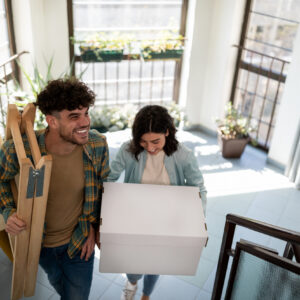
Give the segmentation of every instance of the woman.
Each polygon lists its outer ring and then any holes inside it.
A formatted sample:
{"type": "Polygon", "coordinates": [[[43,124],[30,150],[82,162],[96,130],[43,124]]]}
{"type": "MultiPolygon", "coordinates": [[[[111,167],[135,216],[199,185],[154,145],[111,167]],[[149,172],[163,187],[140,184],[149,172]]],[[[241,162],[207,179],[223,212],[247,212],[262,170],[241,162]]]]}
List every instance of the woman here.
{"type": "MultiPolygon", "coordinates": [[[[198,167],[197,160],[191,151],[176,140],[176,129],[173,123],[173,119],[165,108],[157,105],[149,105],[142,108],[136,115],[132,129],[132,139],[122,145],[111,165],[111,172],[107,181],[116,181],[125,169],[125,177],[124,182],[129,183],[157,184],[166,185],[176,185],[199,186],[203,208],[205,213],[206,203],[206,192],[202,175],[198,167]]],[[[122,293],[121,300],[129,300],[133,299],[137,289],[137,281],[144,276],[144,284],[142,300],[148,300],[154,288],[156,282],[159,276],[157,275],[127,274],[128,279],[122,293]]]]}

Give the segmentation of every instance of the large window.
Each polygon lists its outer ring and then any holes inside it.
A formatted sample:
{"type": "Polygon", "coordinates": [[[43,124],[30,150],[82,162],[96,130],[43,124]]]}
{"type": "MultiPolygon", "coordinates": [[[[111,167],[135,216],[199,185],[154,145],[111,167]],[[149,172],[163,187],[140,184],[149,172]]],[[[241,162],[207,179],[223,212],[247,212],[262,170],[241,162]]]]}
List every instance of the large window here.
{"type": "Polygon", "coordinates": [[[267,150],[270,144],[282,93],[292,55],[294,39],[299,26],[300,4],[300,0],[247,0],[244,22],[240,43],[238,46],[238,57],[231,98],[235,104],[249,120],[257,125],[257,130],[253,137],[256,138],[260,146],[267,150]]]}
{"type": "Polygon", "coordinates": [[[154,40],[163,32],[173,32],[184,35],[187,4],[187,0],[173,1],[175,0],[162,1],[158,0],[146,1],[135,0],[131,1],[88,1],[68,0],[69,20],[69,33],[77,40],[83,39],[90,34],[100,32],[108,35],[117,33],[122,35],[126,34],[135,40],[123,55],[123,59],[119,62],[91,63],[85,63],[81,61],[78,45],[71,44],[70,51],[72,57],[73,52],[76,58],[75,71],[77,75],[84,71],[82,79],[90,85],[97,95],[96,105],[110,105],[132,103],[132,104],[157,103],[164,104],[173,101],[177,102],[179,93],[181,59],[157,60],[144,61],[140,56],[138,46],[143,39],[154,40]]]}
{"type": "MultiPolygon", "coordinates": [[[[0,124],[4,125],[5,119],[5,113],[8,99],[7,90],[8,85],[12,84],[12,78],[17,75],[15,73],[16,69],[14,63],[16,62],[8,62],[10,57],[15,53],[14,32],[13,34],[12,18],[11,1],[5,0],[0,0],[0,124]]],[[[2,130],[4,126],[1,126],[2,130]]]]}
{"type": "Polygon", "coordinates": [[[15,54],[15,48],[13,34],[13,30],[11,21],[11,9],[10,5],[11,1],[0,0],[0,64],[2,64],[7,60],[8,60],[11,55],[15,54]]]}

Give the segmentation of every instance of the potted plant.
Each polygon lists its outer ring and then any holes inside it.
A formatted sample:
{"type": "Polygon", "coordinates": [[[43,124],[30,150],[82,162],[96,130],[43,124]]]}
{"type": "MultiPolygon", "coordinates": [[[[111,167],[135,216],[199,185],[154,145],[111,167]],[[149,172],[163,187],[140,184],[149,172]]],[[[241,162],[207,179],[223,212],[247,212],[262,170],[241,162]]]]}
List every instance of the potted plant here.
{"type": "Polygon", "coordinates": [[[172,100],[172,102],[166,105],[166,107],[168,111],[172,118],[173,118],[175,127],[180,128],[185,126],[188,125],[187,115],[185,113],[184,109],[180,106],[174,102],[172,100]]]}
{"type": "Polygon", "coordinates": [[[109,131],[111,132],[125,129],[131,127],[135,115],[137,110],[136,106],[129,104],[122,106],[108,106],[106,105],[95,109],[90,112],[91,125],[91,129],[95,129],[102,133],[109,131]]]}
{"type": "Polygon", "coordinates": [[[97,62],[122,61],[124,49],[129,42],[126,36],[123,36],[116,33],[108,35],[104,33],[98,33],[88,36],[83,40],[77,40],[72,38],[74,44],[79,44],[79,48],[82,61],[87,63],[90,62],[97,62]]]}
{"type": "Polygon", "coordinates": [[[240,114],[236,108],[234,108],[231,102],[228,102],[226,106],[225,115],[224,119],[220,120],[216,120],[218,127],[218,141],[221,148],[222,156],[225,158],[240,158],[248,142],[251,140],[249,135],[254,129],[249,123],[248,119],[244,117],[240,114]]]}
{"type": "Polygon", "coordinates": [[[180,59],[183,53],[184,45],[184,36],[168,32],[166,33],[162,33],[157,39],[149,40],[144,40],[141,44],[141,55],[145,60],[160,59],[180,59]]]}

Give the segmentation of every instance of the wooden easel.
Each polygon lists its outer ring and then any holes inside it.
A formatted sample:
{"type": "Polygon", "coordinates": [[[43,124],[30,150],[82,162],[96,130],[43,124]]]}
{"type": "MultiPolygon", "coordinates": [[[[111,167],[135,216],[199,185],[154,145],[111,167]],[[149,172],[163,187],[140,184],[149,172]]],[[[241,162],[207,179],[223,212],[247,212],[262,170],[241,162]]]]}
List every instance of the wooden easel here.
{"type": "Polygon", "coordinates": [[[17,216],[26,222],[26,229],[16,236],[10,236],[11,247],[13,254],[13,268],[11,298],[13,300],[18,300],[24,296],[29,297],[34,295],[40,254],[44,223],[52,164],[52,159],[50,155],[42,157],[33,128],[35,116],[35,106],[30,102],[20,114],[15,104],[8,104],[6,131],[6,139],[13,139],[17,155],[20,168],[19,176],[11,182],[11,186],[17,210],[17,216]],[[27,135],[33,160],[33,163],[27,158],[22,138],[23,132],[27,135]]]}

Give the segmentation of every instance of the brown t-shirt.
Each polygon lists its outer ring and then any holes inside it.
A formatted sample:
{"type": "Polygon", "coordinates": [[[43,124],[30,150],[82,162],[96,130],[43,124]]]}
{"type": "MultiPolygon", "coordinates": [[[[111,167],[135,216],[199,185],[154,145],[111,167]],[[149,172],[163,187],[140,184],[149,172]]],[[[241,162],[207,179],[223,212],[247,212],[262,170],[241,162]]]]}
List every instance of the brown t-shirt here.
{"type": "Polygon", "coordinates": [[[83,150],[82,146],[77,146],[69,155],[59,155],[51,154],[53,159],[49,191],[46,214],[46,233],[43,245],[46,247],[55,247],[69,243],[72,234],[78,222],[78,218],[82,213],[84,197],[84,177],[83,154],[83,150]]]}

